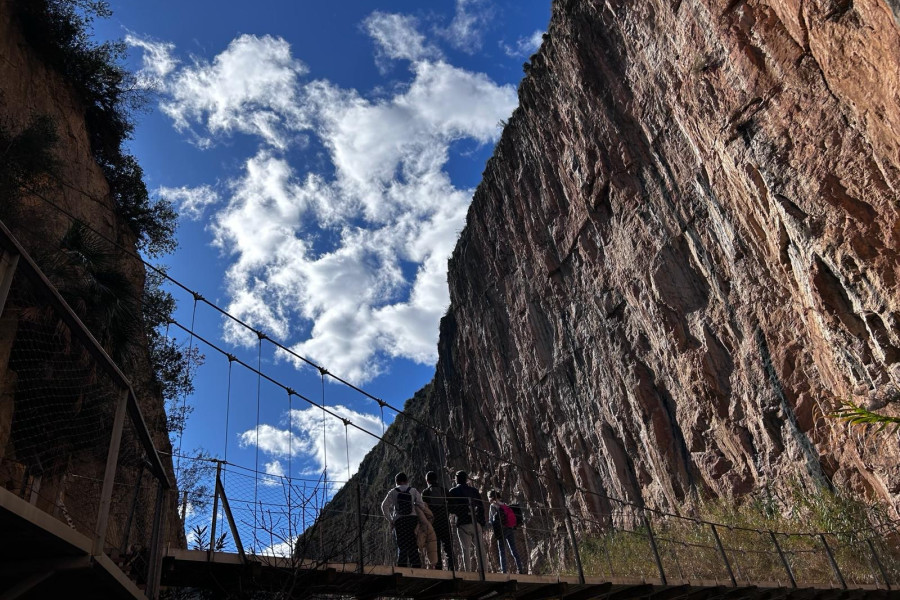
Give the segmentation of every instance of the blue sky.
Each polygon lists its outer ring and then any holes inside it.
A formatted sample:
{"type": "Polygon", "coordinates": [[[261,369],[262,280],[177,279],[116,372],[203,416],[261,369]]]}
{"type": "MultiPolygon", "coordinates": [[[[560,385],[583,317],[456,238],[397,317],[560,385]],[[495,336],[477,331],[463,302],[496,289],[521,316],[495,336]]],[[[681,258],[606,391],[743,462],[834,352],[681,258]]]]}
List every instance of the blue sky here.
{"type": "MultiPolygon", "coordinates": [[[[307,2],[264,0],[253,3],[111,0],[114,17],[94,25],[99,38],[125,38],[130,47],[129,64],[152,94],[148,112],[141,115],[131,147],[143,166],[150,192],[173,199],[180,211],[179,250],[162,260],[174,277],[275,340],[398,407],[433,376],[439,320],[447,308],[446,262],[465,221],[465,212],[505,120],[517,104],[515,89],[522,75],[522,63],[536,50],[550,15],[550,0],[484,0],[307,2]]],[[[195,380],[197,392],[186,401],[195,407],[181,445],[185,452],[201,446],[228,461],[277,474],[316,473],[326,467],[333,478],[346,478],[348,466],[344,424],[295,398],[234,363],[210,348],[198,344],[206,359],[195,380]]],[[[344,386],[321,382],[320,374],[264,344],[258,354],[257,336],[199,303],[195,314],[192,296],[173,288],[180,305],[176,318],[218,345],[316,402],[323,402],[354,423],[380,434],[394,415],[344,386]]],[[[376,440],[351,429],[349,465],[351,472],[376,440]]],[[[191,343],[183,333],[169,328],[184,343],[191,343]]]]}

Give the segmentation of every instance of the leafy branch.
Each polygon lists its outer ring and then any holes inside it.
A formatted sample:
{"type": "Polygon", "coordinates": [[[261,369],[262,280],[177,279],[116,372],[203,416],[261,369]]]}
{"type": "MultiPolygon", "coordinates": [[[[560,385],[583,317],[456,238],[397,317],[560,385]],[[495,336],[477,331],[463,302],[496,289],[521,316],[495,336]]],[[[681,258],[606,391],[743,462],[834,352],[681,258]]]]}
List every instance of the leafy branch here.
{"type": "Polygon", "coordinates": [[[889,428],[895,434],[900,428],[900,417],[894,417],[873,412],[851,401],[844,401],[841,405],[830,417],[840,419],[852,425],[877,425],[877,433],[889,428]]]}

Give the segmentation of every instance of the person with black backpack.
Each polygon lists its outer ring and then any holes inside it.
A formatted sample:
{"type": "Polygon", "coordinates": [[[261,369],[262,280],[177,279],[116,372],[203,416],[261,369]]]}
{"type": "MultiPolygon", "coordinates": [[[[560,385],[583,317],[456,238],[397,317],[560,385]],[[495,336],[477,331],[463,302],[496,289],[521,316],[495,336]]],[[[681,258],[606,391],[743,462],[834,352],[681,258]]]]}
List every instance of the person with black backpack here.
{"type": "Polygon", "coordinates": [[[491,503],[488,520],[491,524],[499,555],[500,566],[503,573],[508,573],[507,559],[505,546],[509,548],[517,567],[517,573],[522,574],[526,573],[522,561],[518,553],[515,534],[515,529],[519,524],[516,514],[510,507],[501,501],[500,495],[497,490],[491,490],[488,494],[488,498],[491,503]]]}
{"type": "Polygon", "coordinates": [[[447,569],[455,570],[446,490],[438,484],[438,476],[433,470],[425,474],[428,486],[422,493],[423,500],[430,508],[434,516],[432,525],[438,541],[438,553],[435,568],[439,570],[443,568],[442,553],[447,555],[447,569]]]}
{"type": "Polygon", "coordinates": [[[415,506],[424,507],[425,505],[418,491],[409,485],[407,474],[400,472],[395,477],[396,486],[389,491],[381,506],[383,514],[391,523],[398,549],[397,566],[420,568],[421,562],[418,550],[415,531],[418,520],[415,506]]]}

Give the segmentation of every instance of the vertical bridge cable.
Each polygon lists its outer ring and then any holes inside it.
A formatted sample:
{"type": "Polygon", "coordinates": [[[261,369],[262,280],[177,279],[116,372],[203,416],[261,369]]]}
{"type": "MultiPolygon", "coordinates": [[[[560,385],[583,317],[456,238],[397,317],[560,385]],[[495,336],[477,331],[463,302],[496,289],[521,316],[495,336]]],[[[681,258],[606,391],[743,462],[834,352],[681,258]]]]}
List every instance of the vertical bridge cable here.
{"type": "Polygon", "coordinates": [[[344,424],[345,430],[346,459],[347,461],[347,482],[349,483],[351,476],[351,470],[349,452],[349,435],[348,428],[350,421],[346,419],[342,419],[344,424]]]}
{"type": "Polygon", "coordinates": [[[235,359],[233,355],[229,354],[227,355],[228,361],[228,376],[227,383],[226,406],[226,414],[224,440],[224,460],[227,464],[228,454],[228,436],[230,409],[230,401],[232,377],[232,365],[235,359]]]}
{"type": "Polygon", "coordinates": [[[257,518],[259,474],[259,439],[260,417],[261,379],[261,347],[262,339],[266,336],[261,332],[257,332],[258,340],[257,388],[256,432],[255,472],[254,483],[254,525],[253,529],[254,535],[254,553],[257,553],[257,538],[258,522],[257,518]]]}
{"type": "Polygon", "coordinates": [[[326,428],[326,414],[325,409],[326,405],[325,388],[325,376],[328,372],[324,368],[319,367],[321,377],[323,417],[322,418],[322,433],[323,469],[323,507],[327,499],[328,484],[327,473],[327,451],[326,428]]]}
{"type": "Polygon", "coordinates": [[[292,402],[293,390],[289,388],[287,391],[288,399],[288,434],[289,439],[288,450],[288,463],[287,486],[287,515],[288,537],[292,549],[294,545],[292,527],[292,460],[293,450],[292,435],[293,421],[292,402]]]}
{"type": "MultiPolygon", "coordinates": [[[[179,433],[178,454],[176,470],[180,479],[181,473],[180,465],[182,453],[182,447],[184,428],[185,430],[187,391],[183,392],[183,399],[181,413],[179,416],[179,433]]],[[[195,324],[195,320],[197,305],[202,296],[194,292],[194,296],[191,323],[191,327],[188,354],[188,369],[190,371],[193,351],[192,347],[193,341],[193,332],[195,324]]],[[[168,335],[168,327],[172,320],[167,323],[167,337],[168,335]]]]}

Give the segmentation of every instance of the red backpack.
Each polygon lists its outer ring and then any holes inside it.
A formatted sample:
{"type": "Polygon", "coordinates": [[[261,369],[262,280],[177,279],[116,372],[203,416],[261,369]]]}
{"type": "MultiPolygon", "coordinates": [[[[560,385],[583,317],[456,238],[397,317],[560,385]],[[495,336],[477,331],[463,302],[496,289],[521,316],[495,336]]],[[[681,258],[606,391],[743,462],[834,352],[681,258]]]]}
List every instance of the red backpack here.
{"type": "Polygon", "coordinates": [[[513,528],[517,526],[517,520],[515,514],[511,508],[505,504],[501,503],[499,504],[500,510],[501,525],[506,528],[513,528]]]}

